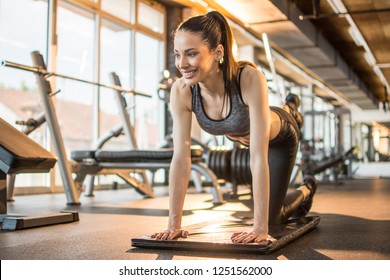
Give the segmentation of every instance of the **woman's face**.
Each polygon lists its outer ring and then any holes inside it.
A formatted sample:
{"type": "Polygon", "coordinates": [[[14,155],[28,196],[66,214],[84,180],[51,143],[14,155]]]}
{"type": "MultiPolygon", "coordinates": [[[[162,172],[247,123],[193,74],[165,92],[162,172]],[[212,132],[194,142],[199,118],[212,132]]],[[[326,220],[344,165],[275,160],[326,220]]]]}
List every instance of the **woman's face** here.
{"type": "Polygon", "coordinates": [[[174,43],[175,64],[182,74],[186,84],[191,85],[201,82],[207,77],[212,77],[213,72],[218,70],[218,56],[215,51],[213,53],[203,41],[200,36],[195,33],[184,31],[178,31],[175,36],[174,43]]]}

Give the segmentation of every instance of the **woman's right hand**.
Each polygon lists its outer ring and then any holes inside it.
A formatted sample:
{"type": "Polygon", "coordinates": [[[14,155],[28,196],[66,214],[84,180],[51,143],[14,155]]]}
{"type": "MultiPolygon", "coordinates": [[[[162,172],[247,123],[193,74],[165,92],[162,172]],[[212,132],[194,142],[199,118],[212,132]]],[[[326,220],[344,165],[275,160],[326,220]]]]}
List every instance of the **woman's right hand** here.
{"type": "Polygon", "coordinates": [[[174,229],[170,230],[166,230],[163,232],[156,233],[150,236],[153,238],[161,240],[171,240],[176,239],[181,237],[183,238],[187,238],[188,234],[189,234],[188,231],[180,229],[174,229]]]}

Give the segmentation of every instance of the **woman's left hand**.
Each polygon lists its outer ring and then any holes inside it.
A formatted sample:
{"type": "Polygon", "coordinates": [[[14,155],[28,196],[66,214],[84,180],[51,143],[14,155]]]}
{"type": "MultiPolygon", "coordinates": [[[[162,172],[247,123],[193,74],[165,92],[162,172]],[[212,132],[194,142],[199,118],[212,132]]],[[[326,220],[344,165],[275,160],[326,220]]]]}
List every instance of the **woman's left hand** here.
{"type": "Polygon", "coordinates": [[[252,231],[253,232],[237,232],[232,234],[231,239],[233,243],[254,243],[267,244],[269,240],[269,238],[268,234],[256,232],[252,231]]]}

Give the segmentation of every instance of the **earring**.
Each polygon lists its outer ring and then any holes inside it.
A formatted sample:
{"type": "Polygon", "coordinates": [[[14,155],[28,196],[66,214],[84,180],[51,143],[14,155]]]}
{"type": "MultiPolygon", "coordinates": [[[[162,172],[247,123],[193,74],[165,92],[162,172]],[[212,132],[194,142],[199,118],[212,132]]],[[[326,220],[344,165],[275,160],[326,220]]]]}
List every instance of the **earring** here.
{"type": "Polygon", "coordinates": [[[222,65],[224,61],[224,60],[223,56],[219,61],[219,64],[222,65]]]}

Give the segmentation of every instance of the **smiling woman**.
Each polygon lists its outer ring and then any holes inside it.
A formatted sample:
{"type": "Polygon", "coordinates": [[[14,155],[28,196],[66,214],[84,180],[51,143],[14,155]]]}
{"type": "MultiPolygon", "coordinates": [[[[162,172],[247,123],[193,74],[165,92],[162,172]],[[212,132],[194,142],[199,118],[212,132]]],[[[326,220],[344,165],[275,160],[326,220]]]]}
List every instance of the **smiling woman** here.
{"type": "Polygon", "coordinates": [[[214,69],[207,69],[210,65],[210,59],[213,59],[209,55],[209,51],[208,46],[202,43],[202,39],[197,35],[192,33],[184,32],[180,32],[176,35],[175,42],[175,56],[176,66],[182,73],[186,83],[190,85],[196,84],[196,80],[192,80],[197,72],[202,76],[207,75],[209,71],[211,71],[214,69]],[[197,48],[191,47],[195,45],[197,48]]]}
{"type": "Polygon", "coordinates": [[[188,231],[181,228],[182,213],[186,189],[188,184],[191,164],[190,153],[192,112],[194,113],[201,128],[212,135],[225,135],[230,139],[248,147],[250,151],[250,167],[252,175],[252,183],[254,206],[254,222],[252,232],[236,232],[230,237],[234,243],[259,243],[268,240],[268,225],[282,223],[293,215],[301,217],[306,215],[310,210],[317,183],[313,177],[308,177],[298,189],[286,195],[291,173],[296,157],[300,135],[301,117],[297,111],[300,101],[296,95],[291,94],[287,95],[285,108],[269,107],[267,82],[263,74],[250,62],[235,60],[233,52],[233,37],[231,29],[223,15],[215,11],[206,14],[192,17],[180,24],[176,31],[174,42],[175,64],[183,76],[174,83],[171,92],[171,105],[173,116],[173,129],[174,155],[171,165],[169,181],[170,209],[167,231],[153,234],[153,238],[165,240],[188,236],[188,231]]]}

